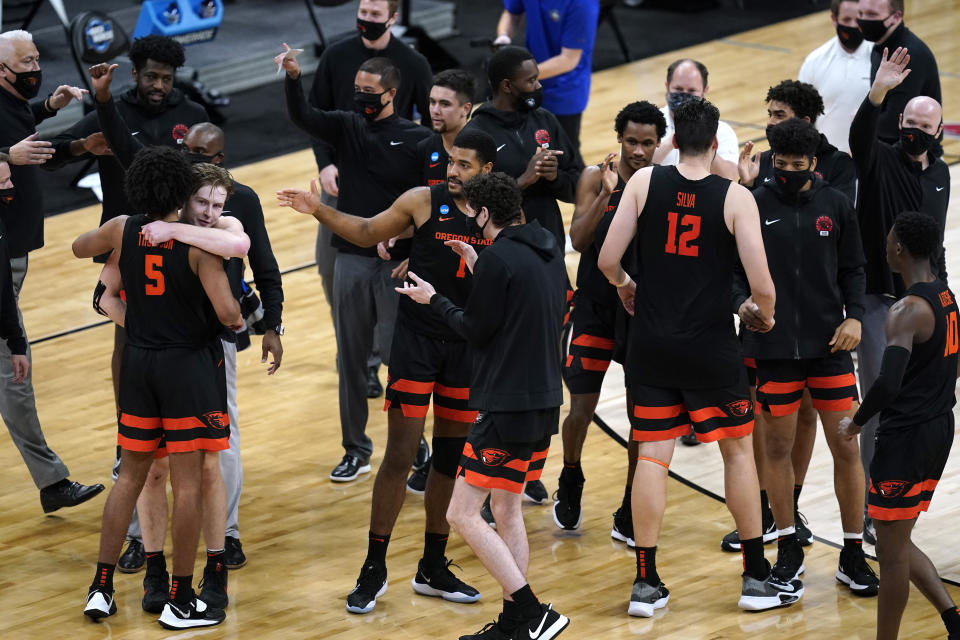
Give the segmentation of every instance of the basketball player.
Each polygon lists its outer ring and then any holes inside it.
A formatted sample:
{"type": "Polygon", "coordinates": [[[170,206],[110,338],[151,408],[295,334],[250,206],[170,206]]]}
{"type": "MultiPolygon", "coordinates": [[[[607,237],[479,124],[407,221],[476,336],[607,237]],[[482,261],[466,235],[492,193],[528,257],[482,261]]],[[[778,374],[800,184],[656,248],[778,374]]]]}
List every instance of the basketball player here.
{"type": "MultiPolygon", "coordinates": [[[[628,104],[618,114],[615,121],[620,160],[614,163],[617,153],[609,154],[601,165],[587,167],[580,176],[577,188],[577,202],[570,228],[570,237],[574,248],[581,253],[577,274],[577,287],[571,319],[573,330],[564,367],[564,379],[570,393],[570,411],[562,425],[564,465],[558,483],[557,497],[554,507],[554,522],[562,529],[577,529],[582,521],[581,498],[584,480],[580,459],[586,434],[598,402],[604,376],[613,354],[615,319],[621,305],[615,288],[609,284],[597,267],[598,246],[595,242],[594,232],[602,221],[612,218],[626,184],[635,172],[651,164],[653,155],[665,133],[666,125],[663,115],[655,105],[645,101],[628,104]]],[[[623,502],[629,519],[630,487],[637,454],[628,455],[628,482],[623,502]]]]}
{"type": "Polygon", "coordinates": [[[886,345],[879,375],[865,395],[863,403],[852,419],[846,417],[840,424],[841,434],[853,439],[871,417],[880,412],[875,451],[870,467],[868,514],[875,522],[880,570],[882,575],[877,610],[877,640],[897,639],[902,615],[907,603],[911,581],[937,609],[952,640],[960,639],[960,615],[929,558],[911,541],[911,532],[921,511],[927,510],[948,458],[954,437],[955,384],[958,373],[958,309],[954,293],[931,271],[931,262],[940,250],[940,225],[929,215],[905,211],[897,217],[886,239],[886,257],[891,271],[900,275],[906,287],[905,296],[892,306],[886,321],[886,345]]]}
{"type": "Polygon", "coordinates": [[[667,472],[677,436],[689,432],[691,423],[699,441],[717,441],[724,460],[726,502],[742,534],[743,569],[740,608],[760,610],[796,603],[803,591],[798,580],[780,587],[770,579],[770,568],[763,555],[758,482],[752,447],[753,412],[739,346],[729,309],[730,283],[738,253],[746,272],[757,319],[754,329],[765,331],[772,329],[775,293],[764,255],[756,204],[747,189],[709,172],[717,147],[718,109],[701,97],[687,100],[673,112],[675,127],[672,143],[680,150],[678,165],[646,168],[636,173],[628,183],[597,262],[633,316],[628,354],[631,380],[632,437],[640,442],[632,499],[637,568],[628,613],[648,618],[668,602],[669,592],[658,576],[655,553],[665,506],[667,472]],[[621,268],[621,258],[632,241],[638,261],[637,283],[621,268]]]}
{"type": "Polygon", "coordinates": [[[126,330],[128,338],[121,370],[119,434],[117,439],[123,450],[118,480],[105,504],[98,567],[83,612],[94,620],[115,614],[117,610],[113,595],[113,574],[136,498],[140,493],[158,447],[162,444],[169,454],[174,497],[173,516],[173,567],[170,596],[158,621],[166,628],[177,629],[216,625],[224,620],[223,609],[214,609],[195,596],[192,587],[193,568],[201,521],[201,479],[205,452],[226,449],[229,424],[221,347],[218,336],[223,324],[236,329],[243,323],[238,304],[233,296],[220,258],[173,240],[151,247],[140,231],[151,220],[175,221],[192,190],[194,177],[183,154],[166,147],[150,147],[140,152],[126,173],[126,194],[134,209],[147,212],[136,216],[119,216],[74,240],[73,251],[76,257],[91,257],[113,250],[120,254],[119,263],[127,297],[126,330]]]}
{"type": "Polygon", "coordinates": [[[521,508],[521,493],[526,482],[540,478],[552,434],[557,432],[562,394],[559,342],[566,297],[567,279],[562,250],[551,233],[536,221],[524,224],[521,192],[513,178],[499,171],[475,177],[463,186],[474,234],[494,242],[478,257],[472,245],[461,242],[450,243],[475,277],[467,304],[462,309],[411,270],[409,277],[416,285],[397,289],[418,303],[426,305],[469,342],[473,352],[470,405],[481,410],[463,451],[447,518],[503,589],[503,610],[498,620],[459,640],[504,640],[511,637],[526,640],[548,640],[562,633],[570,620],[538,600],[527,580],[529,549],[521,508]],[[487,494],[498,526],[494,533],[479,513],[487,494]]]}
{"type": "Polygon", "coordinates": [[[454,141],[469,119],[473,106],[473,97],[476,90],[476,84],[472,73],[459,69],[448,69],[438,73],[434,77],[429,99],[430,105],[429,122],[434,134],[418,143],[417,148],[421,161],[423,184],[430,186],[446,183],[449,153],[454,141]]]}
{"type": "MultiPolygon", "coordinates": [[[[370,613],[387,587],[386,549],[405,496],[406,474],[416,455],[432,393],[434,399],[434,420],[432,469],[425,488],[426,521],[424,554],[411,585],[417,593],[465,603],[479,601],[480,593],[454,576],[444,555],[449,529],[445,516],[462,450],[477,412],[468,408],[471,357],[467,342],[436,315],[405,297],[401,297],[391,350],[386,397],[388,436],[385,454],[374,483],[367,554],[354,590],[347,596],[346,609],[353,613],[370,613]]],[[[410,270],[429,276],[451,300],[464,305],[473,282],[464,260],[445,246],[455,240],[466,241],[480,249],[492,242],[471,236],[462,184],[476,175],[489,173],[496,153],[495,141],[482,130],[464,130],[457,136],[450,151],[446,184],[409,189],[387,210],[369,219],[345,214],[323,205],[314,181],[310,193],[289,189],[278,193],[281,204],[312,215],[338,235],[361,247],[382,241],[413,225],[416,229],[411,247],[410,270]]]]}

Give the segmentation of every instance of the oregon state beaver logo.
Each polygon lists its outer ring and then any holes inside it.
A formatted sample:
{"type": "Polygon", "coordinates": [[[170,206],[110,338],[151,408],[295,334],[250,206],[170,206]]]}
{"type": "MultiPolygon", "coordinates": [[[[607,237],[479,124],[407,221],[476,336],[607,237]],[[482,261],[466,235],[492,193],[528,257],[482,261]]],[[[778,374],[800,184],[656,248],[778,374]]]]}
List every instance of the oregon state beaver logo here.
{"type": "Polygon", "coordinates": [[[190,129],[184,124],[180,123],[173,126],[172,133],[173,138],[179,143],[184,139],[190,129]]]}
{"type": "Polygon", "coordinates": [[[498,466],[504,463],[511,455],[507,452],[502,450],[490,448],[485,448],[480,451],[479,459],[484,465],[491,466],[498,466]]]}
{"type": "Polygon", "coordinates": [[[895,498],[903,495],[912,484],[906,481],[896,480],[889,481],[881,481],[878,485],[880,495],[887,498],[895,498]]]}
{"type": "Polygon", "coordinates": [[[749,400],[740,400],[731,402],[726,405],[728,411],[732,416],[741,417],[745,416],[752,410],[752,402],[749,400]]]}
{"type": "Polygon", "coordinates": [[[213,428],[223,430],[229,427],[229,417],[226,413],[219,411],[214,411],[203,414],[202,418],[213,428]]]}

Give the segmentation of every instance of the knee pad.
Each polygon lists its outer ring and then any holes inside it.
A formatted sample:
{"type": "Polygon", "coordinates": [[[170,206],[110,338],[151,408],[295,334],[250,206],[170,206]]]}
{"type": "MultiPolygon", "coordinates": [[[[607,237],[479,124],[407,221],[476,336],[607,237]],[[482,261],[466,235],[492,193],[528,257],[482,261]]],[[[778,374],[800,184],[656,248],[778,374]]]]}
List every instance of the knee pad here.
{"type": "Polygon", "coordinates": [[[466,437],[453,437],[443,438],[433,437],[432,442],[433,451],[432,454],[431,463],[432,469],[451,478],[455,478],[464,446],[467,439],[466,437]]]}

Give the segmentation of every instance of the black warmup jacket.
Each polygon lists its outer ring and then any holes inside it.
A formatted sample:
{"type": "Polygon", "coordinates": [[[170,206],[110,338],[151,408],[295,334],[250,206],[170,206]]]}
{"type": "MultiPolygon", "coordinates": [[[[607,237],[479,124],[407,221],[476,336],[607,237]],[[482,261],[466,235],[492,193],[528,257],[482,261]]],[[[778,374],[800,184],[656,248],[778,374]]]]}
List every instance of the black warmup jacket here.
{"type": "MultiPolygon", "coordinates": [[[[0,219],[5,227],[4,236],[9,248],[9,258],[24,257],[28,252],[42,247],[44,243],[44,217],[39,165],[14,165],[8,162],[16,194],[12,202],[7,206],[0,208],[0,219]]],[[[43,105],[45,99],[38,99],[31,103],[20,99],[5,89],[0,88],[0,153],[9,154],[9,148],[36,132],[36,124],[56,114],[48,111],[43,105]]]]}
{"type": "MultiPolygon", "coordinates": [[[[759,359],[802,359],[823,357],[829,354],[829,342],[835,330],[844,320],[844,309],[848,318],[861,319],[864,311],[864,259],[854,209],[844,195],[816,177],[810,189],[793,196],[784,193],[774,181],[767,182],[753,192],[758,205],[768,265],[777,293],[774,328],[768,333],[742,331],[744,356],[759,359]]],[[[738,263],[733,282],[733,309],[735,314],[751,292],[742,266],[738,263]]]]}
{"type": "Polygon", "coordinates": [[[471,408],[493,412],[514,412],[559,407],[562,403],[560,336],[566,301],[567,276],[562,250],[552,235],[536,222],[504,228],[491,245],[483,250],[475,264],[472,288],[464,309],[459,308],[447,298],[437,293],[431,298],[430,307],[470,343],[473,357],[469,404],[471,408]]]}
{"type": "MultiPolygon", "coordinates": [[[[394,102],[395,113],[402,118],[414,120],[414,106],[421,118],[429,118],[429,96],[432,86],[432,74],[428,59],[392,34],[386,48],[382,50],[370,49],[363,45],[362,37],[358,34],[350,38],[331,44],[321,55],[310,94],[309,100],[312,106],[323,111],[352,110],[356,72],[363,63],[374,57],[385,57],[391,60],[400,72],[401,80],[394,102]]],[[[339,153],[329,141],[313,139],[313,147],[318,167],[322,169],[330,164],[340,164],[339,153]]]]}
{"type": "MultiPolygon", "coordinates": [[[[234,194],[225,202],[223,213],[238,218],[250,240],[248,256],[255,282],[264,311],[264,323],[267,328],[274,328],[281,323],[283,296],[281,275],[267,234],[260,198],[250,187],[234,181],[234,194]]],[[[101,103],[95,101],[98,123],[117,162],[123,171],[131,163],[136,154],[143,146],[140,135],[133,136],[119,110],[117,101],[101,103]]],[[[237,258],[226,260],[226,270],[232,291],[237,299],[241,298],[244,273],[244,260],[237,258]]],[[[227,332],[229,339],[233,340],[233,332],[227,332]]]]}
{"type": "MultiPolygon", "coordinates": [[[[292,122],[310,135],[333,144],[338,149],[339,187],[338,209],[352,215],[370,218],[388,208],[402,193],[421,184],[421,171],[418,163],[417,144],[432,134],[430,130],[396,115],[370,122],[358,113],[343,111],[322,111],[309,106],[305,98],[300,78],[294,79],[287,76],[285,82],[288,113],[292,122]]],[[[376,247],[361,248],[334,234],[330,244],[342,252],[377,257],[376,247]]]]}
{"type": "MultiPolygon", "coordinates": [[[[846,196],[851,204],[856,203],[857,179],[856,171],[852,158],[832,145],[823,134],[820,134],[820,143],[815,154],[817,163],[814,171],[815,175],[846,196]]],[[[773,180],[773,169],[772,152],[768,150],[761,153],[760,160],[759,174],[755,182],[754,187],[773,180]]]]}
{"type": "MultiPolygon", "coordinates": [[[[131,88],[114,98],[117,109],[123,120],[142,146],[178,146],[191,126],[209,119],[203,107],[191,101],[178,89],[172,89],[162,110],[154,113],[139,104],[136,95],[136,88],[131,88]]],[[[124,192],[125,168],[116,157],[98,155],[97,159],[103,192],[103,207],[100,224],[119,215],[129,215],[140,213],[131,209],[124,192]]],[[[86,153],[79,156],[71,156],[69,150],[70,143],[102,130],[95,111],[86,115],[66,131],[58,135],[51,141],[55,150],[54,157],[43,166],[51,171],[69,163],[96,157],[86,153]]]]}
{"type": "Polygon", "coordinates": [[[574,203],[577,180],[584,167],[578,152],[553,114],[542,108],[526,112],[497,110],[488,102],[476,109],[466,127],[477,127],[491,135],[497,144],[497,154],[493,169],[517,178],[524,172],[537,147],[547,145],[549,149],[564,151],[558,159],[559,165],[557,179],[551,182],[542,178],[524,190],[522,207],[527,222],[538,221],[544,228],[553,233],[562,250],[565,246],[565,233],[557,200],[574,203]]]}
{"type": "MultiPolygon", "coordinates": [[[[945,225],[950,192],[950,175],[947,164],[930,154],[931,161],[925,170],[905,153],[898,142],[891,145],[876,138],[880,108],[873,106],[866,97],[852,122],[850,132],[850,146],[859,181],[857,211],[862,242],[866,258],[866,293],[902,297],[904,290],[903,282],[899,275],[890,272],[886,259],[886,237],[897,216],[903,211],[916,211],[929,214],[939,223],[942,235],[945,225]]],[[[946,259],[942,247],[933,267],[934,274],[947,283],[946,259]]]]}
{"type": "Polygon", "coordinates": [[[26,355],[27,343],[20,324],[14,291],[10,261],[10,257],[5,230],[0,222],[0,337],[5,340],[12,354],[17,355],[26,355]]]}

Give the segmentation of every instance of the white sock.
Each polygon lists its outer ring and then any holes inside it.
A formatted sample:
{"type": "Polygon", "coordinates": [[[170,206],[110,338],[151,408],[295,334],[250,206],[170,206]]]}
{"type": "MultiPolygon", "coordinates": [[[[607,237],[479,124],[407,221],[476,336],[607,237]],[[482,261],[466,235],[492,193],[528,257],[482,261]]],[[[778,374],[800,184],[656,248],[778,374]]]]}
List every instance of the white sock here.
{"type": "Polygon", "coordinates": [[[855,533],[843,532],[843,539],[859,540],[863,541],[862,540],[863,536],[862,532],[860,533],[855,533]]]}
{"type": "Polygon", "coordinates": [[[792,526],[782,529],[778,529],[777,533],[778,537],[782,537],[794,535],[796,532],[795,526],[791,525],[792,526]]]}

